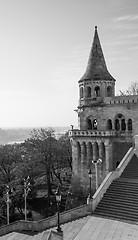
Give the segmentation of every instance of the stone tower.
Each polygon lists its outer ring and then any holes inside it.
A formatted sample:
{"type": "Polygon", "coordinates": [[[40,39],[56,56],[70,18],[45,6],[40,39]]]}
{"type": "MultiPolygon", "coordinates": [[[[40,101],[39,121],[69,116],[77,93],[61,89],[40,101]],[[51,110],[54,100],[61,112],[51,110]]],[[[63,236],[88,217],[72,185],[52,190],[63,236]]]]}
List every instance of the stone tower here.
{"type": "Polygon", "coordinates": [[[99,184],[109,172],[114,170],[132,144],[133,144],[133,136],[138,133],[138,95],[126,96],[115,96],[115,80],[108,71],[101,45],[98,34],[97,27],[95,27],[94,37],[85,73],[78,82],[79,84],[79,102],[77,110],[78,116],[78,129],[73,129],[69,131],[72,147],[73,170],[72,181],[72,187],[74,191],[78,190],[82,191],[87,195],[89,187],[88,169],[91,168],[93,172],[93,190],[95,187],[95,174],[94,167],[92,163],[92,160],[102,159],[102,163],[98,167],[99,184]]]}

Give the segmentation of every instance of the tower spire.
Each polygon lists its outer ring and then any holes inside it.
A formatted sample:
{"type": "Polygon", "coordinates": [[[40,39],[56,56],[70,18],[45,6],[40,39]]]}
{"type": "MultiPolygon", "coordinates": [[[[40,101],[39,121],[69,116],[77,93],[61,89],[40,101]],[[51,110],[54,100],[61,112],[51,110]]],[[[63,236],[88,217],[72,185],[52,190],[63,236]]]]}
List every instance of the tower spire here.
{"type": "Polygon", "coordinates": [[[84,74],[80,80],[80,81],[89,80],[87,79],[96,80],[115,80],[110,74],[107,69],[106,63],[104,57],[104,56],[100,42],[97,29],[97,26],[95,26],[95,30],[93,42],[90,53],[87,65],[86,70],[84,74]]]}

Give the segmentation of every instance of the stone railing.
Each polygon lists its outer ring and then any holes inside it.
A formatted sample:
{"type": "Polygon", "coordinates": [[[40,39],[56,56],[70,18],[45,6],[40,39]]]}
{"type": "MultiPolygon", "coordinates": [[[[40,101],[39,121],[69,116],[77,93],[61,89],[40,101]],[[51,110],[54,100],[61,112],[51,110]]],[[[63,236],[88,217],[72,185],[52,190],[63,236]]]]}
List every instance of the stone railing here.
{"type": "Polygon", "coordinates": [[[93,196],[91,201],[90,204],[92,204],[92,211],[94,211],[98,204],[101,200],[104,194],[107,190],[112,182],[121,175],[125,168],[126,167],[133,156],[135,152],[133,147],[131,147],[126,154],[118,166],[115,171],[109,173],[104,180],[98,189],[93,196]]]}
{"type": "MultiPolygon", "coordinates": [[[[54,215],[54,216],[38,221],[22,221],[24,220],[14,222],[8,225],[7,225],[0,227],[0,236],[7,234],[11,232],[18,231],[31,231],[38,232],[46,230],[56,226],[57,224],[57,215],[54,215]]],[[[63,224],[67,222],[69,222],[78,218],[80,218],[88,215],[91,214],[92,208],[91,210],[91,205],[86,204],[70,210],[60,213],[60,223],[63,224]]]]}
{"type": "Polygon", "coordinates": [[[84,130],[72,129],[74,130],[70,130],[69,133],[69,137],[85,137],[89,136],[88,137],[92,136],[97,137],[105,137],[120,136],[132,136],[132,131],[107,131],[109,130],[105,131],[98,131],[94,130],[96,131],[90,130],[84,130]]]}
{"type": "Polygon", "coordinates": [[[115,136],[116,134],[116,132],[114,131],[98,131],[86,130],[82,131],[84,130],[80,130],[74,129],[75,130],[70,130],[69,133],[69,137],[82,136],[80,137],[85,136],[98,136],[102,137],[106,136],[104,137],[115,136]]]}

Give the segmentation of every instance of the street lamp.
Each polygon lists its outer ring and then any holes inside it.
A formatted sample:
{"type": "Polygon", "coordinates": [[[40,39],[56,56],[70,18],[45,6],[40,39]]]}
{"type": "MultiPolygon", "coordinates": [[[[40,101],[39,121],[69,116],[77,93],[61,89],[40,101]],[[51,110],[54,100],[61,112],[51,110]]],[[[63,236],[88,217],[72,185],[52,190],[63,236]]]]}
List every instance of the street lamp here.
{"type": "Polygon", "coordinates": [[[25,179],[24,180],[24,191],[25,205],[25,221],[27,221],[27,196],[30,190],[29,185],[30,187],[30,177],[29,176],[25,179]]]}
{"type": "Polygon", "coordinates": [[[92,160],[92,164],[94,164],[95,168],[96,182],[96,191],[98,188],[98,168],[97,167],[98,163],[102,162],[102,159],[98,159],[96,160],[92,160]]]}
{"type": "Polygon", "coordinates": [[[61,195],[59,187],[58,188],[55,194],[56,196],[57,207],[58,219],[57,228],[57,232],[62,232],[62,230],[60,226],[60,216],[59,218],[60,209],[61,195]]]}
{"type": "Polygon", "coordinates": [[[6,197],[7,211],[7,224],[9,224],[9,205],[11,201],[10,198],[9,194],[10,196],[10,188],[8,184],[6,187],[6,197]]]}
{"type": "Polygon", "coordinates": [[[89,195],[90,200],[92,196],[91,191],[91,186],[92,174],[91,167],[88,172],[90,184],[89,195]]]}

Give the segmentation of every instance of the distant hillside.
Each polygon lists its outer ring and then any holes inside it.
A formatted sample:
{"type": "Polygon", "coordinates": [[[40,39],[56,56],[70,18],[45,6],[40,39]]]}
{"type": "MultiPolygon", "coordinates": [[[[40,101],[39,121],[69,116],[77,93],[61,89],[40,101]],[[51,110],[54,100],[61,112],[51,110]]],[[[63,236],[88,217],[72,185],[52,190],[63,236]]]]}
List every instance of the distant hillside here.
{"type": "MultiPolygon", "coordinates": [[[[5,129],[1,129],[0,127],[0,145],[9,144],[7,143],[21,142],[27,139],[28,138],[29,138],[31,132],[34,128],[17,128],[13,129],[14,128],[5,129]]],[[[59,136],[62,134],[63,134],[71,128],[69,127],[50,127],[55,130],[56,135],[59,136]]],[[[37,128],[35,128],[35,129],[39,129],[37,128]]]]}

